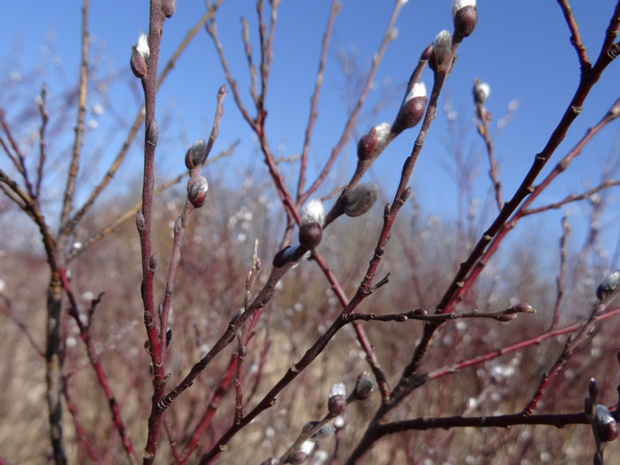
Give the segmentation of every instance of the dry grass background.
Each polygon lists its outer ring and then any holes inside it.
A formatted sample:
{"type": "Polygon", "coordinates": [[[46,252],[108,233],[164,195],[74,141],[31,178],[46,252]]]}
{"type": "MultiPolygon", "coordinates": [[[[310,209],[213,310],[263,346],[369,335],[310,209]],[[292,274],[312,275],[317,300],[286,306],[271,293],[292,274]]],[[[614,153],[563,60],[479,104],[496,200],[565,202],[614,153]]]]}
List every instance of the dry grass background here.
{"type": "MultiPolygon", "coordinates": [[[[172,384],[178,381],[225,328],[233,312],[242,307],[245,277],[250,265],[253,239],[259,239],[259,257],[266,261],[274,248],[272,228],[262,221],[265,207],[258,192],[247,192],[241,205],[234,196],[228,206],[207,204],[188,229],[170,325],[173,335],[168,358],[172,384]]],[[[93,336],[130,434],[136,444],[143,442],[150,395],[149,357],[144,348],[145,337],[141,319],[137,237],[131,224],[87,251],[71,269],[72,283],[85,303],[105,291],[94,317],[93,336]]],[[[25,324],[38,346],[43,348],[45,289],[49,276],[42,254],[22,248],[3,248],[2,274],[13,305],[14,319],[6,312],[0,313],[0,338],[4,354],[0,361],[0,376],[4,380],[0,406],[1,455],[14,464],[45,464],[48,447],[44,362],[16,325],[16,319],[25,324]]],[[[592,457],[593,440],[587,424],[559,429],[541,426],[531,427],[413,431],[381,440],[363,463],[584,464],[592,457]]],[[[339,314],[338,304],[318,270],[307,260],[286,277],[275,301],[266,310],[249,345],[243,378],[244,393],[257,389],[249,403],[258,401],[339,314]]],[[[460,414],[476,398],[478,406],[469,411],[472,416],[519,412],[529,400],[541,376],[562,350],[564,335],[430,382],[410,397],[398,411],[399,419],[460,414]]],[[[277,398],[277,404],[233,439],[228,446],[235,455],[223,454],[217,463],[251,464],[281,453],[306,422],[324,416],[329,389],[334,382],[344,382],[349,390],[367,365],[353,332],[344,328],[329,345],[322,356],[277,398]]],[[[554,276],[532,269],[528,256],[515,250],[515,259],[501,279],[511,275],[524,278],[514,290],[498,285],[489,272],[468,302],[483,311],[505,307],[515,295],[539,309],[537,315],[523,315],[509,324],[483,320],[461,320],[448,324],[437,337],[422,370],[436,368],[533,337],[549,325],[556,294],[554,276]]],[[[365,303],[364,311],[379,313],[406,311],[411,301],[435,301],[449,278],[452,264],[441,260],[443,241],[452,241],[450,224],[443,223],[444,238],[437,240],[437,221],[420,218],[414,223],[405,219],[397,225],[422,266],[413,269],[395,235],[382,268],[392,271],[391,282],[365,303]],[[411,277],[415,275],[424,294],[417,297],[411,285],[411,277]]],[[[539,412],[574,412],[582,410],[589,378],[596,376],[604,402],[615,405],[619,370],[615,357],[619,322],[614,318],[596,327],[595,333],[581,346],[544,396],[539,412]]],[[[67,353],[65,363],[69,392],[88,437],[98,448],[105,464],[127,463],[100,387],[90,367],[74,324],[69,320],[64,330],[67,353]]],[[[369,248],[377,232],[379,209],[334,228],[324,240],[322,250],[349,293],[355,288],[363,258],[353,251],[369,248]]],[[[404,324],[371,322],[364,324],[391,381],[399,375],[421,333],[421,324],[411,321],[404,324]]],[[[169,411],[169,419],[178,431],[191,431],[235,349],[234,344],[169,411]]],[[[355,444],[379,402],[377,392],[367,402],[350,404],[345,413],[346,423],[337,440],[338,456],[342,458],[355,444]]],[[[166,256],[177,193],[171,193],[159,202],[157,220],[159,254],[166,256]]],[[[201,442],[206,446],[225,431],[234,412],[234,391],[228,390],[201,442]]],[[[574,291],[565,304],[563,325],[582,315],[595,290],[593,284],[574,291]]],[[[69,453],[73,463],[90,463],[76,442],[69,412],[65,413],[69,453]]],[[[161,464],[172,460],[168,447],[160,446],[161,464]]],[[[335,439],[328,439],[320,446],[330,453],[336,446],[335,439]]],[[[114,214],[114,210],[103,208],[91,217],[114,214]]],[[[213,186],[213,191],[225,192],[225,186],[213,186]]],[[[613,457],[614,443],[605,455],[613,457]]],[[[188,438],[176,437],[180,445],[188,438]]]]}

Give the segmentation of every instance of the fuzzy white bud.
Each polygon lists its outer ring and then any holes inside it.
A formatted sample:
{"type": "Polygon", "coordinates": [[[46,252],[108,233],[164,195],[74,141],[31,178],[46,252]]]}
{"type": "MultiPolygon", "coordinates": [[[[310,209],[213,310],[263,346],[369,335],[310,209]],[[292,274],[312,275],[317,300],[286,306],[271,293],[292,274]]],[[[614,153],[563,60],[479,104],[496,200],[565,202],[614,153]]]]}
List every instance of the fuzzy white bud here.
{"type": "Polygon", "coordinates": [[[435,56],[438,67],[444,61],[450,51],[452,43],[452,36],[450,32],[446,30],[442,30],[436,37],[433,46],[433,52],[435,56]]]}
{"type": "Polygon", "coordinates": [[[486,100],[490,94],[490,86],[486,83],[477,83],[474,89],[474,95],[476,104],[477,103],[483,104],[486,100]]]}
{"type": "Polygon", "coordinates": [[[323,226],[325,215],[325,211],[323,205],[321,201],[317,199],[313,199],[308,202],[304,207],[301,212],[301,225],[304,225],[313,223],[317,223],[322,226],[323,226]]]}
{"type": "Polygon", "coordinates": [[[309,455],[311,453],[315,446],[314,442],[310,440],[305,440],[299,448],[299,450],[309,455]]]}
{"type": "Polygon", "coordinates": [[[330,390],[329,394],[329,398],[335,397],[336,396],[340,396],[345,397],[346,395],[346,388],[344,384],[345,383],[335,383],[330,390]]]}
{"type": "Polygon", "coordinates": [[[620,284],[620,270],[616,270],[609,274],[598,287],[596,292],[599,299],[602,300],[608,295],[616,290],[620,284]]]}

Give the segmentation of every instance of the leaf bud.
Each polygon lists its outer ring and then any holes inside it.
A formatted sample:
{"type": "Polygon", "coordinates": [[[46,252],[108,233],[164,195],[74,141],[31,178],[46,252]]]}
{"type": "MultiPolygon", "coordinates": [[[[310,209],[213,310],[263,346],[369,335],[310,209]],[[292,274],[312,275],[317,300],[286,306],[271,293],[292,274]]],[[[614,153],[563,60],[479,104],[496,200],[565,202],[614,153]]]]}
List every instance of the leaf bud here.
{"type": "Polygon", "coordinates": [[[378,187],[375,183],[370,182],[364,183],[358,185],[345,194],[344,213],[350,217],[355,217],[365,214],[374,204],[378,197],[378,187]]]}
{"type": "Polygon", "coordinates": [[[148,128],[146,134],[146,141],[149,145],[154,146],[156,146],[158,141],[158,128],[157,121],[154,119],[149,123],[148,128]]]}
{"type": "Polygon", "coordinates": [[[598,394],[598,388],[597,383],[595,378],[590,378],[588,389],[590,397],[594,398],[595,400],[598,394]]]}
{"type": "Polygon", "coordinates": [[[158,264],[158,257],[155,253],[150,256],[149,265],[150,270],[154,272],[157,270],[158,264]]]}
{"type": "Polygon", "coordinates": [[[204,204],[207,197],[208,189],[208,185],[207,180],[203,177],[199,177],[194,183],[189,190],[188,194],[188,198],[192,205],[196,208],[200,208],[204,204]]]}
{"type": "Polygon", "coordinates": [[[139,209],[136,213],[136,225],[139,232],[142,232],[145,228],[145,219],[143,214],[139,209]]]}

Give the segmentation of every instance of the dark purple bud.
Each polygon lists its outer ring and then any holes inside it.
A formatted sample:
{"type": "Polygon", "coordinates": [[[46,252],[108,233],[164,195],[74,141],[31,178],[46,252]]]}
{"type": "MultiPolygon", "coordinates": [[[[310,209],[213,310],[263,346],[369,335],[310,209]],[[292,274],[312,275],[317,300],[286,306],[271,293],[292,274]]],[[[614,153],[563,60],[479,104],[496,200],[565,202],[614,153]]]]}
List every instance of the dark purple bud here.
{"type": "Polygon", "coordinates": [[[322,237],[322,226],[318,223],[310,223],[308,224],[304,224],[300,226],[299,235],[299,241],[301,245],[309,250],[311,250],[317,247],[321,241],[322,237]]]}
{"type": "Polygon", "coordinates": [[[402,106],[397,119],[399,126],[405,129],[413,128],[415,126],[421,121],[424,115],[427,103],[427,97],[416,97],[409,100],[402,106]]]}
{"type": "Polygon", "coordinates": [[[168,329],[166,333],[166,347],[168,347],[171,341],[172,337],[172,329],[168,329]]]}
{"type": "Polygon", "coordinates": [[[601,453],[598,451],[596,451],[593,457],[593,465],[603,465],[603,459],[601,453]]]}
{"type": "Polygon", "coordinates": [[[199,177],[194,183],[189,190],[188,194],[188,198],[192,205],[196,208],[200,208],[204,204],[207,197],[208,189],[208,185],[207,180],[203,177],[199,177]]]}
{"type": "Polygon", "coordinates": [[[337,383],[332,386],[329,394],[328,401],[328,410],[331,416],[335,417],[341,414],[344,410],[346,403],[345,399],[346,395],[346,389],[344,383],[337,383]]]}
{"type": "Polygon", "coordinates": [[[355,398],[360,401],[368,399],[371,395],[374,389],[374,382],[372,378],[369,373],[364,371],[359,375],[357,379],[356,384],[354,391],[355,398]]]}
{"type": "Polygon", "coordinates": [[[176,9],[176,0],[162,0],[161,5],[161,10],[164,15],[166,18],[170,18],[174,13],[176,9]]]}
{"type": "Polygon", "coordinates": [[[307,422],[302,428],[302,434],[306,434],[308,433],[315,427],[319,424],[319,421],[309,421],[311,422],[307,422]]]}
{"type": "Polygon", "coordinates": [[[277,252],[274,257],[272,263],[273,266],[278,268],[282,266],[286,263],[286,258],[289,258],[291,255],[290,251],[287,255],[287,251],[292,248],[290,247],[292,246],[286,246],[286,247],[277,252]]]}
{"type": "Polygon", "coordinates": [[[478,15],[477,14],[476,0],[454,0],[452,14],[453,12],[453,17],[455,36],[461,38],[468,37],[474,30],[477,24],[478,15]]]}
{"type": "Polygon", "coordinates": [[[358,147],[357,154],[359,160],[365,160],[369,158],[372,154],[374,150],[377,143],[377,130],[373,127],[369,132],[361,137],[358,143],[358,147]]]}
{"type": "Polygon", "coordinates": [[[152,254],[150,258],[149,264],[150,270],[154,272],[157,269],[158,265],[158,258],[157,254],[152,254]]]}
{"type": "Polygon", "coordinates": [[[375,183],[369,182],[357,185],[356,187],[352,189],[345,195],[344,212],[347,216],[356,217],[364,214],[373,206],[377,199],[378,195],[378,187],[375,183]]]}
{"type": "Polygon", "coordinates": [[[205,162],[208,155],[208,148],[207,144],[204,139],[199,139],[187,150],[185,158],[185,164],[188,169],[192,169],[196,167],[201,166],[205,162]]]}
{"type": "Polygon", "coordinates": [[[432,44],[428,46],[427,46],[425,50],[423,52],[420,57],[420,60],[423,60],[428,61],[432,55],[433,51],[433,46],[432,44]]]}

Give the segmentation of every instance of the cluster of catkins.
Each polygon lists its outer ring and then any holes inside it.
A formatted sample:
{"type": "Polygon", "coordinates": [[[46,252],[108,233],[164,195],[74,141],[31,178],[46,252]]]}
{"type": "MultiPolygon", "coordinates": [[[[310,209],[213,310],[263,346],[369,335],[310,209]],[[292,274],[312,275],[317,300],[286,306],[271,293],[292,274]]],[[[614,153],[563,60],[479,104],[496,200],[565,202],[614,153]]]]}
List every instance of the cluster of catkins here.
{"type": "Polygon", "coordinates": [[[286,464],[299,465],[306,461],[314,450],[318,442],[334,435],[337,427],[341,428],[343,424],[341,419],[347,404],[356,401],[365,401],[370,397],[374,389],[374,383],[369,373],[363,371],[358,377],[352,393],[347,397],[345,384],[341,383],[334,384],[330,390],[327,403],[328,413],[321,421],[311,421],[305,424],[298,438],[290,449],[281,458],[270,458],[262,462],[261,465],[277,465],[286,464]],[[336,426],[329,424],[334,418],[336,426]]]}

